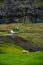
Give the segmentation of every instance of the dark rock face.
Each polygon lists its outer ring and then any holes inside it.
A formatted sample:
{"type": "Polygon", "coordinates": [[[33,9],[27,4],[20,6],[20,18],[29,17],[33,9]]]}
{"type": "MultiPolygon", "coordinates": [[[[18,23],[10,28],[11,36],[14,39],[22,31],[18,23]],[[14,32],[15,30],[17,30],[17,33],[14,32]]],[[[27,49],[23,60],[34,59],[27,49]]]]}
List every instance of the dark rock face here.
{"type": "MultiPolygon", "coordinates": [[[[14,43],[16,45],[23,47],[25,49],[31,51],[29,52],[39,51],[43,51],[43,46],[42,45],[38,45],[34,43],[31,43],[31,42],[19,37],[15,36],[0,36],[0,43],[5,42],[7,45],[7,43],[11,44],[9,43],[14,43]]],[[[0,45],[1,45],[2,44],[0,44],[0,45]]]]}

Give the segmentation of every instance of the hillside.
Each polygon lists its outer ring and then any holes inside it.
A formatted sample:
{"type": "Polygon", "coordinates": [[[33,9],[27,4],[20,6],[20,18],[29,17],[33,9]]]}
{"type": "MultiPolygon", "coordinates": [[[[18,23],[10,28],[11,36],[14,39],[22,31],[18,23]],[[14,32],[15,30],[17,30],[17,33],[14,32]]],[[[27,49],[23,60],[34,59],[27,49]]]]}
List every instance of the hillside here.
{"type": "Polygon", "coordinates": [[[7,25],[3,24],[5,25],[0,25],[0,35],[1,33],[0,38],[0,42],[9,42],[7,43],[11,42],[13,43],[16,42],[14,43],[26,49],[31,50],[32,48],[33,52],[35,50],[43,50],[43,24],[11,24],[7,25]],[[9,36],[5,35],[7,34],[11,34],[10,33],[9,31],[12,29],[17,32],[17,31],[21,33],[17,34],[16,34],[9,36]],[[17,30],[17,27],[19,27],[19,30],[17,30]],[[26,44],[27,44],[27,45],[26,46],[26,44]]]}
{"type": "Polygon", "coordinates": [[[0,65],[43,65],[43,24],[2,24],[4,25],[0,25],[0,65]],[[9,31],[12,29],[17,32],[18,31],[22,33],[11,35],[12,36],[5,35],[11,33],[9,31]],[[28,53],[24,53],[21,51],[25,49],[29,50],[28,51],[28,53]],[[17,27],[19,27],[19,30],[17,30],[17,27]],[[30,51],[31,51],[31,52],[30,53],[30,51]],[[34,51],[34,52],[33,53],[33,51],[34,51]],[[39,61],[40,61],[40,62],[39,63],[39,61]]]}
{"type": "Polygon", "coordinates": [[[43,0],[0,0],[0,65],[43,65],[43,0]],[[25,52],[26,51],[28,52],[25,52]]]}
{"type": "Polygon", "coordinates": [[[32,53],[28,52],[27,54],[23,53],[22,52],[23,49],[20,47],[10,43],[11,44],[7,43],[2,43],[4,44],[0,43],[1,47],[0,48],[0,65],[43,65],[43,52],[42,51],[40,52],[36,52],[32,53]],[[40,62],[39,63],[39,61],[40,61],[40,62]]]}

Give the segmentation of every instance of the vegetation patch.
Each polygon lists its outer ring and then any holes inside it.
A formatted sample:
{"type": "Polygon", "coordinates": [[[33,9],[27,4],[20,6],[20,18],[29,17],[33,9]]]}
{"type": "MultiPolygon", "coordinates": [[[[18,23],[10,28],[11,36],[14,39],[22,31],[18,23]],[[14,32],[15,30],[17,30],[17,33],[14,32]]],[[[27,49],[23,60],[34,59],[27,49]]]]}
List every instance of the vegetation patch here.
{"type": "Polygon", "coordinates": [[[5,29],[5,31],[2,31],[2,32],[0,31],[1,32],[1,35],[0,35],[0,52],[5,52],[5,53],[0,53],[0,65],[43,65],[43,24],[20,24],[18,25],[18,24],[9,24],[7,25],[7,24],[0,25],[0,29],[5,29]],[[18,34],[15,34],[11,36],[6,36],[5,34],[9,34],[9,31],[12,29],[13,30],[16,29],[18,26],[20,30],[20,32],[23,32],[18,34]],[[30,51],[35,51],[35,52],[28,52],[28,53],[25,53],[25,54],[22,52],[22,50],[25,50],[25,49],[30,51]],[[7,30],[7,31],[6,31],[7,30]],[[4,33],[3,33],[4,32],[4,33]],[[6,32],[7,32],[7,33],[6,32]],[[37,51],[36,51],[37,50],[37,51]]]}

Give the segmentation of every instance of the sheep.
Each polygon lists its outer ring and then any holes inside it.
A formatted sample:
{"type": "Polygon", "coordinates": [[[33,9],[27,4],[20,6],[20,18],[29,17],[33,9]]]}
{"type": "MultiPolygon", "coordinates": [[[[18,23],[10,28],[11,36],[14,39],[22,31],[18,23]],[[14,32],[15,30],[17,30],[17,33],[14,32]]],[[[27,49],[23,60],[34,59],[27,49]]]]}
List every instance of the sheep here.
{"type": "Polygon", "coordinates": [[[23,53],[28,53],[28,50],[22,50],[23,53]]]}
{"type": "Polygon", "coordinates": [[[19,30],[19,27],[16,28],[19,30]]]}

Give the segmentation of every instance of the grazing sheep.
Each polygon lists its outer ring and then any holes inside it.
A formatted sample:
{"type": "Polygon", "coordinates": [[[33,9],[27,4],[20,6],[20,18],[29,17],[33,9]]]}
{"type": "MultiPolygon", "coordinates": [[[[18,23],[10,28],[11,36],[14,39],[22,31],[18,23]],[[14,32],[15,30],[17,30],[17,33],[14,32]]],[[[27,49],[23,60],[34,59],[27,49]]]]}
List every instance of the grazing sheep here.
{"type": "Polygon", "coordinates": [[[19,27],[16,28],[19,29],[19,27]]]}
{"type": "Polygon", "coordinates": [[[28,50],[22,50],[23,53],[28,53],[28,50]]]}

